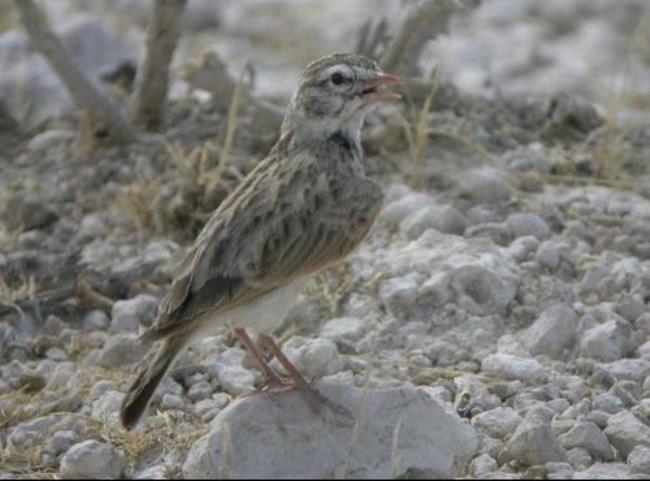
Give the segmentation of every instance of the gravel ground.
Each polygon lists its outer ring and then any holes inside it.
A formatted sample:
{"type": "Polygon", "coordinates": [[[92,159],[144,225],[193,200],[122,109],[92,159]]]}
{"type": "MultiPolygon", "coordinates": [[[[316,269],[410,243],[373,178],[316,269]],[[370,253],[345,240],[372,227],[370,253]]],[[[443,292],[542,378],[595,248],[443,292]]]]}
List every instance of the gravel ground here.
{"type": "MultiPolygon", "coordinates": [[[[453,26],[450,37],[431,46],[432,51],[450,43],[449,78],[465,89],[424,116],[431,133],[418,145],[411,134],[421,106],[389,107],[370,119],[364,133],[368,172],[384,185],[387,202],[367,240],[341,265],[317,275],[277,334],[287,355],[333,404],[315,413],[298,393],[247,395],[262,383],[250,360],[226,332],[205,340],[187,352],[156,394],[148,418],[131,434],[120,429],[116,414],[131,376],[149,350],[136,341],[138,329],[151,323],[179,259],[209,214],[266,152],[272,140],[256,138],[246,119],[240,119],[234,150],[221,176],[214,177],[219,155],[218,133],[224,130],[223,112],[182,90],[170,106],[166,134],[145,136],[129,147],[81,154],[75,145],[74,124],[57,105],[55,118],[26,127],[2,124],[0,155],[0,476],[19,478],[41,476],[130,478],[296,476],[360,477],[449,476],[523,479],[648,478],[650,471],[650,130],[634,112],[644,103],[623,103],[625,129],[618,129],[601,97],[574,83],[547,90],[521,79],[543,78],[532,56],[524,70],[502,67],[503,96],[472,88],[476,79],[452,60],[468,27],[483,19],[475,38],[467,38],[465,48],[507,23],[498,42],[481,44],[486,51],[517,39],[534,15],[564,32],[545,54],[557,70],[565,63],[556,47],[603,30],[599,41],[621,35],[640,2],[625,2],[614,22],[604,2],[576,2],[564,23],[530,0],[510,10],[493,1],[453,26]]],[[[260,33],[255,24],[268,8],[251,1],[239,10],[230,4],[213,21],[224,27],[228,56],[260,33]],[[233,35],[233,26],[244,13],[250,16],[249,30],[233,35]]],[[[258,94],[286,98],[285,78],[271,71],[258,82],[258,94]]],[[[343,47],[349,21],[333,34],[318,30],[317,43],[343,47]]],[[[188,44],[205,42],[202,25],[189,24],[188,44]]],[[[0,38],[0,63],[7,52],[10,32],[0,38]]],[[[612,55],[609,50],[593,56],[595,65],[612,55]]],[[[252,46],[253,56],[264,57],[264,48],[252,46]]],[[[625,97],[639,99],[632,86],[625,97]]],[[[95,32],[113,25],[98,22],[95,32]]],[[[303,61],[297,57],[287,76],[303,61]]]]}

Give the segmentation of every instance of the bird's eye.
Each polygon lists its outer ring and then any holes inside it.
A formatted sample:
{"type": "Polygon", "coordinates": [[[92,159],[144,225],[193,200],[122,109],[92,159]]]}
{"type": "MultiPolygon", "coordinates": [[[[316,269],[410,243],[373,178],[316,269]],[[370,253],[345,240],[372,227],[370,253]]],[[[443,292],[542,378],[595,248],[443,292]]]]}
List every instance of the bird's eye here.
{"type": "Polygon", "coordinates": [[[330,78],[331,82],[335,85],[340,85],[345,81],[345,77],[340,72],[336,72],[332,74],[330,78]]]}

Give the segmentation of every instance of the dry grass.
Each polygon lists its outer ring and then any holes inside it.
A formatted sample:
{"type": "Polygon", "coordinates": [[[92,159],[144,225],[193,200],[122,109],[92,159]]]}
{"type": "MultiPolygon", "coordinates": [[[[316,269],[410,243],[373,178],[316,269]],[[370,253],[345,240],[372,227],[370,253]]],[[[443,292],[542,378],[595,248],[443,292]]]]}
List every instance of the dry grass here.
{"type": "Polygon", "coordinates": [[[606,108],[605,122],[599,130],[599,136],[594,152],[594,158],[596,166],[596,176],[601,179],[619,180],[623,177],[624,167],[630,160],[631,152],[626,148],[625,137],[625,129],[620,125],[619,116],[625,97],[624,89],[629,77],[633,55],[647,47],[646,33],[650,28],[650,6],[647,6],[638,24],[632,33],[624,56],[619,78],[612,79],[612,85],[618,79],[617,85],[613,85],[606,108]]]}
{"type": "Polygon", "coordinates": [[[123,187],[117,201],[117,206],[129,214],[139,232],[144,232],[152,230],[155,226],[152,206],[155,200],[159,196],[161,186],[158,180],[150,180],[143,183],[136,183],[123,187]]]}
{"type": "Polygon", "coordinates": [[[429,138],[429,114],[432,102],[438,90],[442,76],[442,68],[437,67],[432,71],[431,78],[431,85],[430,90],[422,105],[418,108],[411,103],[411,121],[402,118],[402,122],[405,135],[409,149],[410,156],[415,160],[419,160],[421,158],[429,138]]]}
{"type": "Polygon", "coordinates": [[[0,274],[0,305],[3,305],[13,309],[23,318],[24,314],[17,301],[33,298],[38,290],[38,286],[34,277],[24,278],[21,281],[19,285],[11,284],[0,274]]]}

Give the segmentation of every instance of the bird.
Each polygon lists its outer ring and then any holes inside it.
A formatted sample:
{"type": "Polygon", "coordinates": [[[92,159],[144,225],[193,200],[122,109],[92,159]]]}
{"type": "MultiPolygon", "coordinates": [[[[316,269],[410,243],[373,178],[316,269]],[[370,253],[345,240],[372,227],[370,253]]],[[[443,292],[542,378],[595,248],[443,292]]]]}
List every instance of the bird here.
{"type": "Polygon", "coordinates": [[[137,425],[157,387],[180,354],[193,343],[213,335],[228,327],[250,355],[262,373],[266,389],[297,388],[313,394],[314,390],[278,347],[271,335],[283,322],[296,298],[310,277],[325,268],[340,262],[359,244],[369,231],[382,206],[383,193],[379,184],[367,177],[364,170],[361,128],[367,115],[381,103],[401,98],[389,88],[401,84],[398,77],[383,72],[376,62],[358,54],[337,52],[315,60],[305,67],[281,125],[279,138],[268,154],[219,205],[198,235],[159,306],[155,322],[139,336],[142,342],[156,342],[155,352],[137,373],[121,405],[120,420],[125,429],[130,430],[137,425]],[[271,368],[265,354],[275,357],[291,379],[287,383],[271,368]],[[247,332],[252,330],[256,341],[247,332]]]}

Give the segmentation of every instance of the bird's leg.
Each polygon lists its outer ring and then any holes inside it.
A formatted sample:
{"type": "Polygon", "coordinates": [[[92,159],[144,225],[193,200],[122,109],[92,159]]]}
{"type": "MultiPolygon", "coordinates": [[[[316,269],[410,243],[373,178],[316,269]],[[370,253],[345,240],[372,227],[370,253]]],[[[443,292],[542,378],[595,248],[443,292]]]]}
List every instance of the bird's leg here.
{"type": "Polygon", "coordinates": [[[304,391],[311,392],[315,392],[315,391],[304,378],[296,368],[282,352],[273,339],[273,338],[267,335],[260,335],[259,338],[261,344],[265,346],[271,354],[275,357],[285,370],[295,384],[295,386],[304,391]]]}
{"type": "Polygon", "coordinates": [[[308,402],[310,406],[316,413],[320,412],[322,406],[327,406],[332,409],[335,413],[340,414],[348,418],[353,418],[350,412],[345,408],[329,400],[308,383],[296,368],[282,352],[271,336],[265,335],[259,335],[260,343],[264,345],[277,359],[291,378],[294,386],[304,393],[307,397],[308,402]]]}
{"type": "Polygon", "coordinates": [[[265,380],[265,385],[271,387],[284,385],[279,376],[274,372],[257,348],[251,339],[243,328],[233,328],[233,335],[240,340],[246,349],[251,355],[258,366],[265,380]]]}

